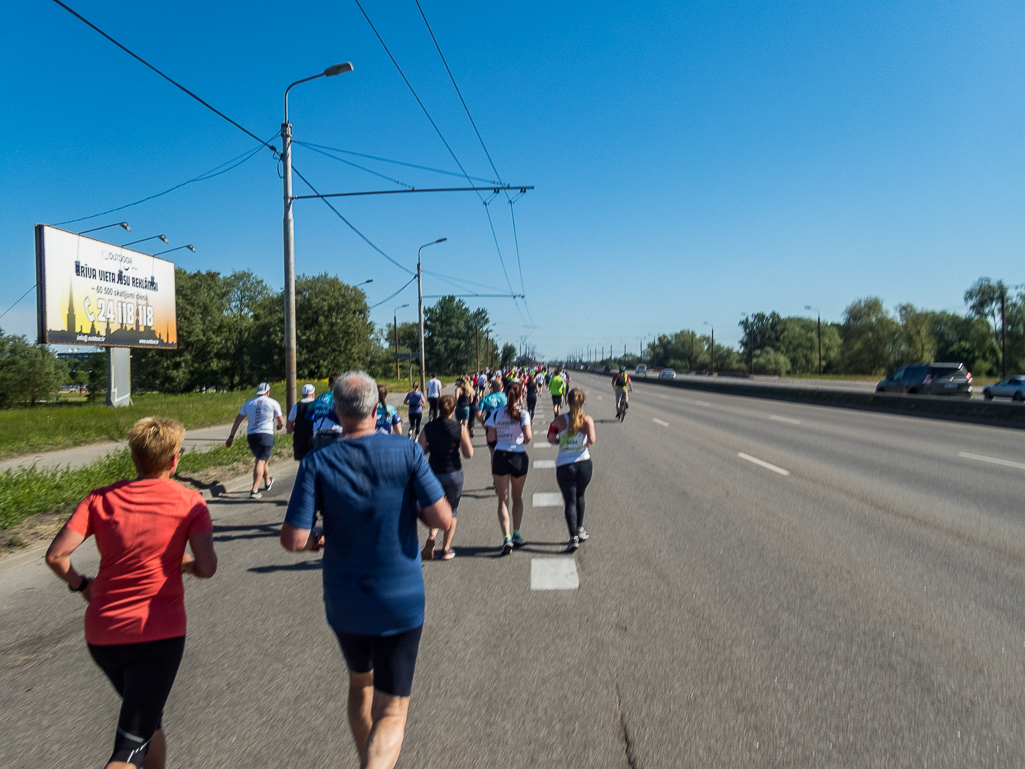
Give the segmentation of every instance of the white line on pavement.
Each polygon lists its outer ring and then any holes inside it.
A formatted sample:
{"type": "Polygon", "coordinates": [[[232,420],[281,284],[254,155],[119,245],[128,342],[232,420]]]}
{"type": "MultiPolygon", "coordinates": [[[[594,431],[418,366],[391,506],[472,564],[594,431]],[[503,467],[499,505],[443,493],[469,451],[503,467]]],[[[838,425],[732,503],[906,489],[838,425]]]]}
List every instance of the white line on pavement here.
{"type": "Polygon", "coordinates": [[[543,449],[550,448],[553,446],[545,440],[542,440],[535,443],[532,441],[530,445],[532,448],[543,449]]]}
{"type": "Polygon", "coordinates": [[[534,469],[540,469],[555,468],[555,460],[547,459],[542,460],[534,460],[533,465],[534,469]]]}
{"type": "Polygon", "coordinates": [[[660,419],[656,418],[653,418],[653,422],[662,426],[667,427],[669,426],[669,423],[660,419]]]}
{"type": "Polygon", "coordinates": [[[959,456],[963,458],[1005,466],[1025,470],[1025,464],[1011,461],[963,452],[959,452],[959,456]]]}
{"type": "Polygon", "coordinates": [[[603,396],[599,395],[595,397],[599,400],[604,400],[603,396]]]}
{"type": "Polygon", "coordinates": [[[695,400],[690,402],[696,405],[704,407],[709,407],[712,405],[708,402],[704,401],[699,401],[695,400]]]}
{"type": "Polygon", "coordinates": [[[792,418],[774,415],[770,415],[770,419],[776,421],[797,425],[801,424],[801,420],[792,418]]]}
{"type": "Polygon", "coordinates": [[[558,558],[535,558],[531,560],[531,590],[574,590],[579,588],[579,578],[574,558],[568,557],[560,557],[558,558]]]}
{"type": "Polygon", "coordinates": [[[739,451],[738,456],[746,460],[764,468],[772,471],[784,476],[789,476],[790,472],[784,469],[739,451]]]}
{"type": "Polygon", "coordinates": [[[532,498],[532,507],[536,508],[543,507],[562,507],[564,503],[561,492],[535,492],[532,498]]]}
{"type": "Polygon", "coordinates": [[[659,394],[658,397],[662,399],[669,399],[669,396],[668,396],[664,394],[659,394]]]}

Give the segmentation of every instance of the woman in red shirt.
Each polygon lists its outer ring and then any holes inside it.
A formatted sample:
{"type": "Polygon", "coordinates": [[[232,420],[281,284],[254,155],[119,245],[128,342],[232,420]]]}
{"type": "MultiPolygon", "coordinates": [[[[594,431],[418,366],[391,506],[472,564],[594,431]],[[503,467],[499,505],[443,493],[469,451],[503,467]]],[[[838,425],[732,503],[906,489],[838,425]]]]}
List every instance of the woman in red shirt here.
{"type": "Polygon", "coordinates": [[[210,514],[202,496],[170,479],[177,469],[185,432],[183,424],[167,418],[145,418],[136,423],[127,436],[138,477],[95,490],[82,502],[52,542],[46,556],[47,563],[68,585],[70,591],[81,593],[88,604],[85,616],[85,635],[90,654],[123,698],[114,747],[106,769],[164,769],[166,748],[161,724],[163,711],[182,657],[186,631],[182,573],[190,573],[200,578],[211,578],[217,569],[210,514]],[[89,578],[74,569],[70,555],[93,534],[101,557],[97,577],[89,578]],[[190,544],[194,558],[185,552],[190,544]]]}

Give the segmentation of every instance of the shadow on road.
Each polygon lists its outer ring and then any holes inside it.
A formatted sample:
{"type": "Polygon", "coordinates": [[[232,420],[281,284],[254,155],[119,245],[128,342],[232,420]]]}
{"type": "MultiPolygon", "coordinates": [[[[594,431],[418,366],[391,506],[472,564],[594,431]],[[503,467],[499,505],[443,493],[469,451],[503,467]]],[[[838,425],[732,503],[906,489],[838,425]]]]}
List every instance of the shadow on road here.
{"type": "Polygon", "coordinates": [[[248,572],[259,574],[265,574],[286,571],[295,572],[317,570],[322,570],[322,560],[318,558],[314,560],[299,561],[290,564],[270,565],[248,568],[248,572]]]}
{"type": "Polygon", "coordinates": [[[271,537],[278,538],[280,531],[280,523],[268,523],[259,525],[237,526],[228,526],[215,524],[213,530],[215,542],[225,542],[239,540],[247,540],[271,537]]]}

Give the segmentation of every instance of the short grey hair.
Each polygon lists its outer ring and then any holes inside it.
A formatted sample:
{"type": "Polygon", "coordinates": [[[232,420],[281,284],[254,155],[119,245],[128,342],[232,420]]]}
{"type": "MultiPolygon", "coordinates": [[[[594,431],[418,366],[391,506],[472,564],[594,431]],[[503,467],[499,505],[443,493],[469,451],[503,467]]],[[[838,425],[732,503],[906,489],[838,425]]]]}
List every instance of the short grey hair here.
{"type": "Polygon", "coordinates": [[[374,413],[378,405],[378,390],[376,381],[364,371],[354,370],[342,374],[336,382],[333,389],[334,407],[340,417],[356,419],[365,419],[374,413]]]}

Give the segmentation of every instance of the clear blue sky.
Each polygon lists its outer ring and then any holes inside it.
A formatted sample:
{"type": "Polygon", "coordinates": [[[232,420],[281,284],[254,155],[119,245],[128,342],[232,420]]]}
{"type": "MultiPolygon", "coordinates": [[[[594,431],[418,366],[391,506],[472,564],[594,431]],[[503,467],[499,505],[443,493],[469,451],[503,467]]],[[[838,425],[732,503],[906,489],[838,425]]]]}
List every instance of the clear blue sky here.
{"type": "MultiPolygon", "coordinates": [[[[493,3],[420,1],[503,180],[537,187],[514,204],[526,306],[507,299],[466,300],[487,307],[502,341],[517,341],[524,335],[551,359],[592,344],[637,350],[640,336],[714,324],[718,340],[736,342],[742,312],[802,314],[807,303],[835,321],[852,300],[876,294],[886,303],[963,311],[963,293],[980,275],[1025,283],[1025,6],[1020,2],[549,2],[493,3]]],[[[49,0],[32,0],[8,6],[0,36],[5,149],[0,200],[0,313],[35,282],[32,225],[85,217],[163,191],[256,148],[254,141],[158,77],[49,0]]],[[[250,130],[277,145],[284,87],[337,61],[352,60],[355,72],[298,86],[290,94],[294,139],[455,172],[459,171],[353,1],[303,3],[284,18],[277,3],[73,1],[71,7],[250,130]]],[[[282,286],[281,184],[274,158],[265,150],[233,171],[68,230],[127,219],[136,238],[166,233],[173,246],[194,243],[198,251],[170,254],[185,269],[253,269],[275,288],[282,286]]],[[[335,206],[378,247],[412,270],[418,245],[444,236],[450,241],[423,251],[427,269],[509,292],[482,204],[472,193],[342,199],[335,206]]],[[[413,0],[364,0],[364,7],[470,175],[494,178],[413,0]]],[[[333,273],[349,283],[374,278],[366,293],[372,305],[399,288],[409,277],[372,250],[317,200],[296,202],[296,271],[333,273]]],[[[386,180],[296,147],[294,163],[322,192],[399,188],[391,179],[421,187],[465,184],[460,178],[367,161],[386,180]]],[[[510,284],[519,293],[520,272],[507,203],[501,197],[490,205],[510,284]]],[[[4,332],[35,336],[33,294],[0,321],[4,332]]],[[[376,323],[390,322],[393,307],[410,301],[399,320],[415,319],[415,284],[372,315],[376,323]]],[[[463,292],[429,274],[424,294],[463,292]]]]}

